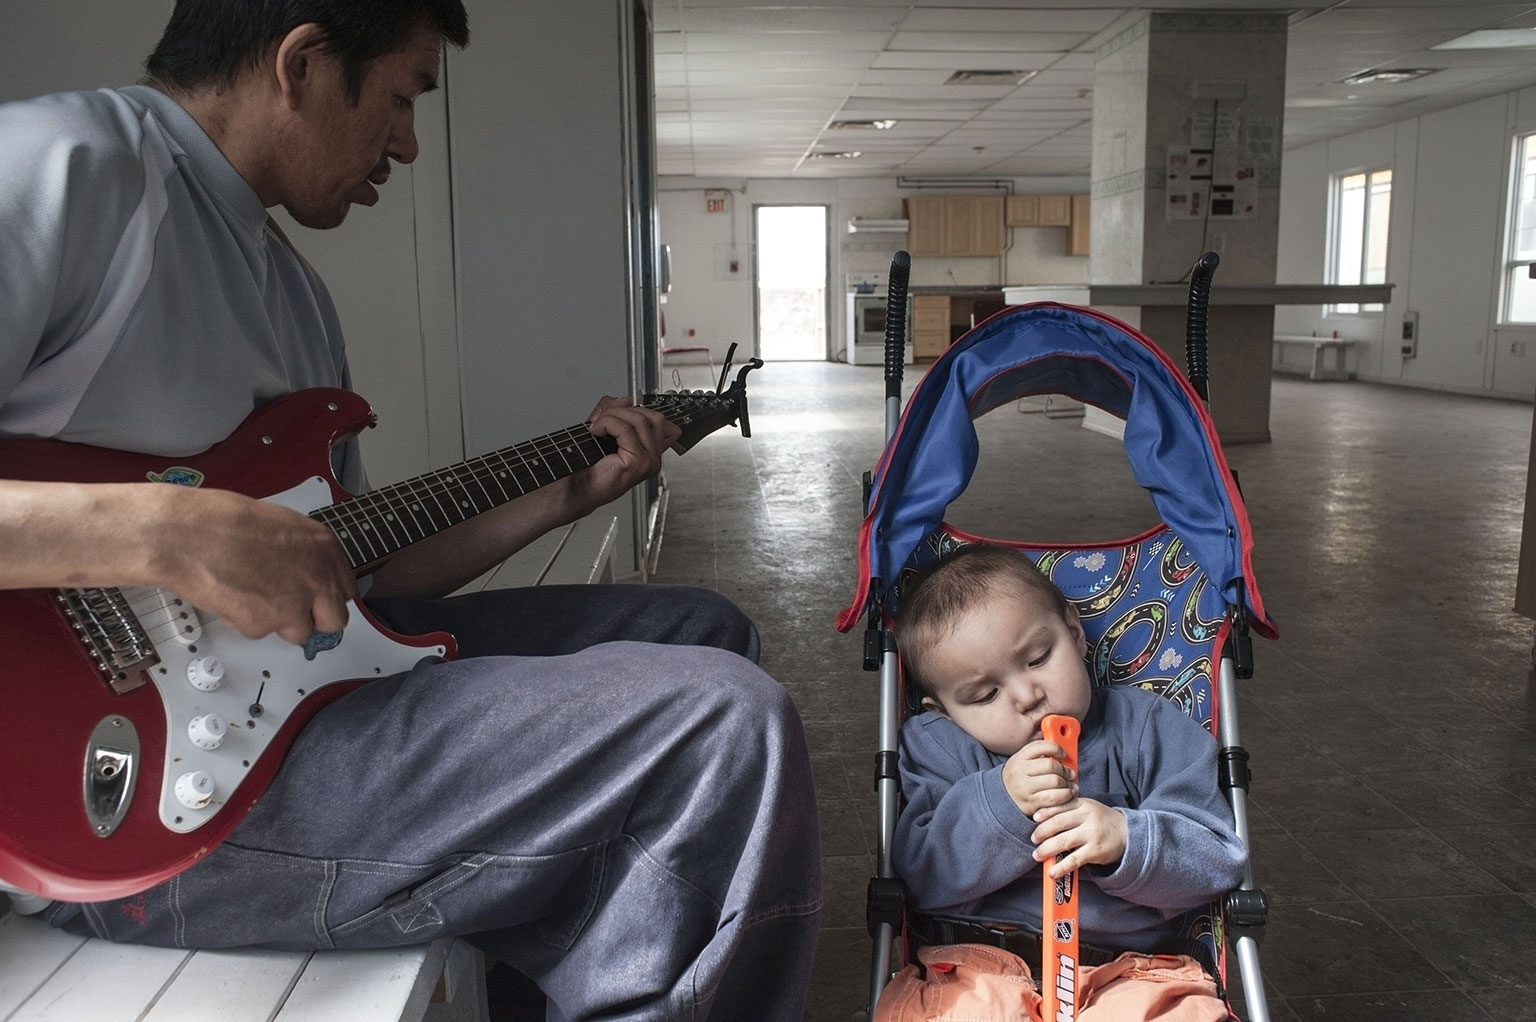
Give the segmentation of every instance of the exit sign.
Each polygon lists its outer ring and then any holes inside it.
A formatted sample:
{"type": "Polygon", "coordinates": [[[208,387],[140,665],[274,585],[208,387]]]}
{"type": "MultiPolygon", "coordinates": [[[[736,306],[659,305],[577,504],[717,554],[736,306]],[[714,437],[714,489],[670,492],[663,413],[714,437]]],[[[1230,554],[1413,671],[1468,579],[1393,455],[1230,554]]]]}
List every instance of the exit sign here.
{"type": "Polygon", "coordinates": [[[706,197],[706,213],[725,213],[726,202],[725,198],[706,197]]]}

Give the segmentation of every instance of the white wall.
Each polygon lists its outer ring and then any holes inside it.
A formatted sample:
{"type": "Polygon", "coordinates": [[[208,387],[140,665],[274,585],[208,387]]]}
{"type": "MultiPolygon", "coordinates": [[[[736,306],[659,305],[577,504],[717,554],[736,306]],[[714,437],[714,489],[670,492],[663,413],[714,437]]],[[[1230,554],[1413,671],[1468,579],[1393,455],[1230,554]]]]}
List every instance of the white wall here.
{"type": "MultiPolygon", "coordinates": [[[[629,124],[629,0],[574,4],[561,0],[520,0],[516,5],[478,5],[471,14],[472,45],[447,58],[460,345],[466,448],[473,453],[493,450],[581,422],[601,395],[630,395],[637,324],[631,321],[631,227],[626,144],[629,124]]],[[[627,496],[608,508],[620,517],[616,559],[621,576],[637,570],[636,508],[627,496]]]]}
{"type": "Polygon", "coordinates": [[[1536,387],[1536,326],[1500,327],[1497,318],[1513,136],[1536,129],[1536,89],[1529,88],[1285,152],[1282,169],[1280,237],[1276,276],[1278,282],[1323,282],[1326,265],[1330,176],[1357,170],[1387,168],[1393,171],[1387,278],[1395,287],[1383,314],[1328,315],[1323,307],[1283,307],[1276,310],[1277,333],[1332,335],[1359,341],[1350,359],[1362,379],[1436,389],[1530,399],[1536,387]],[[1403,359],[1400,338],[1404,314],[1419,313],[1418,355],[1403,359]]]}
{"type": "MultiPolygon", "coordinates": [[[[661,239],[672,247],[673,287],[664,307],[668,346],[708,345],[717,364],[731,341],[739,343],[738,359],[752,353],[754,338],[752,233],[754,206],[770,204],[829,205],[829,348],[834,356],[846,348],[845,278],[851,272],[887,271],[894,253],[906,247],[905,233],[847,233],[850,218],[901,219],[904,197],[920,193],[891,179],[705,179],[672,177],[660,179],[661,239]],[[727,191],[727,212],[715,214],[706,212],[706,192],[727,191]],[[737,273],[729,273],[729,257],[738,258],[737,273]]],[[[1066,256],[1066,228],[1010,228],[1004,258],[914,258],[910,277],[912,285],[998,287],[1007,284],[1072,284],[1088,282],[1089,258],[1066,256]]],[[[1082,178],[1035,178],[1010,181],[1014,194],[1052,194],[1087,193],[1088,181],[1082,178]]],[[[951,185],[923,189],[923,193],[962,192],[962,187],[951,185]]]]}

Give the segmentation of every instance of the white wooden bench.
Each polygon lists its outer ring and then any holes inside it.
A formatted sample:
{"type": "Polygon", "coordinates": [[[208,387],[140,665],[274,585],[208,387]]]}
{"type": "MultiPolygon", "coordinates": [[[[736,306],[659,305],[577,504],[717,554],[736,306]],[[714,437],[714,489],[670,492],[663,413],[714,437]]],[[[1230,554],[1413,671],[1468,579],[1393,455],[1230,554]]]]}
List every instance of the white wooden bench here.
{"type": "Polygon", "coordinates": [[[1303,335],[1275,335],[1273,339],[1272,370],[1287,372],[1305,372],[1310,380],[1343,380],[1351,378],[1345,366],[1347,352],[1357,342],[1331,337],[1327,338],[1303,335]],[[1290,346],[1311,347],[1310,365],[1305,367],[1291,365],[1284,362],[1283,351],[1290,346]],[[1331,366],[1325,366],[1325,356],[1331,352],[1331,366]]]}
{"type": "Polygon", "coordinates": [[[423,946],[363,951],[282,952],[251,949],[198,951],[135,946],[73,936],[50,927],[39,918],[10,914],[0,917],[0,1020],[11,1022],[291,1022],[484,1022],[487,1018],[484,957],[462,941],[440,940],[423,946]]]}
{"type": "MultiPolygon", "coordinates": [[[[0,1022],[279,1022],[488,1022],[484,955],[462,941],[443,939],[424,945],[391,949],[288,952],[257,950],[190,950],[144,947],[78,937],[53,929],[40,919],[4,912],[8,897],[0,891],[0,1013],[0,1022]]],[[[594,515],[544,536],[464,589],[473,590],[505,586],[612,581],[616,521],[612,516],[594,515]]]]}

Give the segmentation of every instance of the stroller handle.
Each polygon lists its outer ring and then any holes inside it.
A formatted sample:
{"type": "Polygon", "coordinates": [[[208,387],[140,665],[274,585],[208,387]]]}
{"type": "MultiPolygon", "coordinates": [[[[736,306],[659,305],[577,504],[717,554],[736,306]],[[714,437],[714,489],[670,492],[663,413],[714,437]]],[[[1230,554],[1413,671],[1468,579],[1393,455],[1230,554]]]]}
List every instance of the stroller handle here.
{"type": "Polygon", "coordinates": [[[1208,382],[1209,370],[1207,328],[1207,311],[1212,278],[1221,258],[1215,251],[1206,251],[1196,262],[1192,269],[1187,314],[1185,351],[1187,376],[1202,401],[1209,406],[1208,382]]]}
{"type": "Polygon", "coordinates": [[[885,324],[884,353],[884,375],[887,399],[900,398],[906,336],[907,293],[911,259],[908,252],[901,250],[893,255],[888,276],[887,310],[885,324]]]}

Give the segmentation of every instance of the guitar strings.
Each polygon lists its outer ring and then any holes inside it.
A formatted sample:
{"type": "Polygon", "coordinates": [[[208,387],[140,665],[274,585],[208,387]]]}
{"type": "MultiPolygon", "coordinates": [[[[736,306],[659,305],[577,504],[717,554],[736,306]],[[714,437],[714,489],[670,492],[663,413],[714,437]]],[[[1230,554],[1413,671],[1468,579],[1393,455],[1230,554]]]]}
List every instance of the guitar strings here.
{"type": "Polygon", "coordinates": [[[583,424],[529,443],[475,458],[443,470],[389,486],[331,506],[316,516],[330,523],[352,524],[358,532],[340,536],[345,546],[349,539],[365,541],[371,550],[365,550],[361,542],[353,542],[349,551],[358,565],[388,554],[413,541],[591,465],[606,453],[601,443],[583,424]],[[402,541],[396,527],[407,529],[406,523],[392,509],[405,510],[417,534],[402,541]],[[425,516],[432,529],[423,529],[417,512],[425,516]],[[476,485],[485,500],[484,507],[473,491],[476,485]],[[507,491],[507,480],[517,488],[516,495],[507,491]],[[492,490],[492,485],[503,494],[499,500],[492,490]],[[519,471],[533,484],[525,486],[519,471]]]}
{"type": "MultiPolygon", "coordinates": [[[[450,467],[364,493],[310,513],[336,530],[338,524],[328,519],[349,520],[374,549],[373,556],[355,562],[359,565],[386,555],[428,535],[553,482],[593,464],[611,451],[582,423],[512,447],[472,458],[450,467]],[[406,522],[390,508],[405,510],[419,534],[401,539],[395,529],[406,522]],[[372,539],[386,539],[373,523],[382,522],[393,544],[380,551],[372,539]],[[469,489],[469,483],[477,484],[487,503],[482,508],[469,489]],[[431,528],[424,530],[415,512],[423,511],[431,528]],[[444,522],[435,521],[428,503],[435,504],[444,522]],[[572,464],[570,453],[580,454],[581,465],[572,464]],[[521,470],[533,484],[525,487],[519,476],[521,470]],[[505,484],[509,479],[519,492],[509,493],[505,484]],[[502,493],[499,500],[490,488],[492,484],[502,493]],[[550,478],[541,481],[540,470],[550,478]],[[588,451],[596,448],[596,460],[588,451]]],[[[218,623],[221,617],[191,605],[171,591],[149,587],[119,587],[130,610],[155,645],[183,639],[185,620],[195,620],[200,627],[218,623]],[[144,627],[146,620],[159,622],[144,627]]],[[[660,399],[645,406],[665,415],[686,406],[691,399],[685,395],[662,395],[660,399]]],[[[347,539],[337,534],[345,548],[347,539]]],[[[353,541],[359,555],[364,551],[353,541]]]]}

